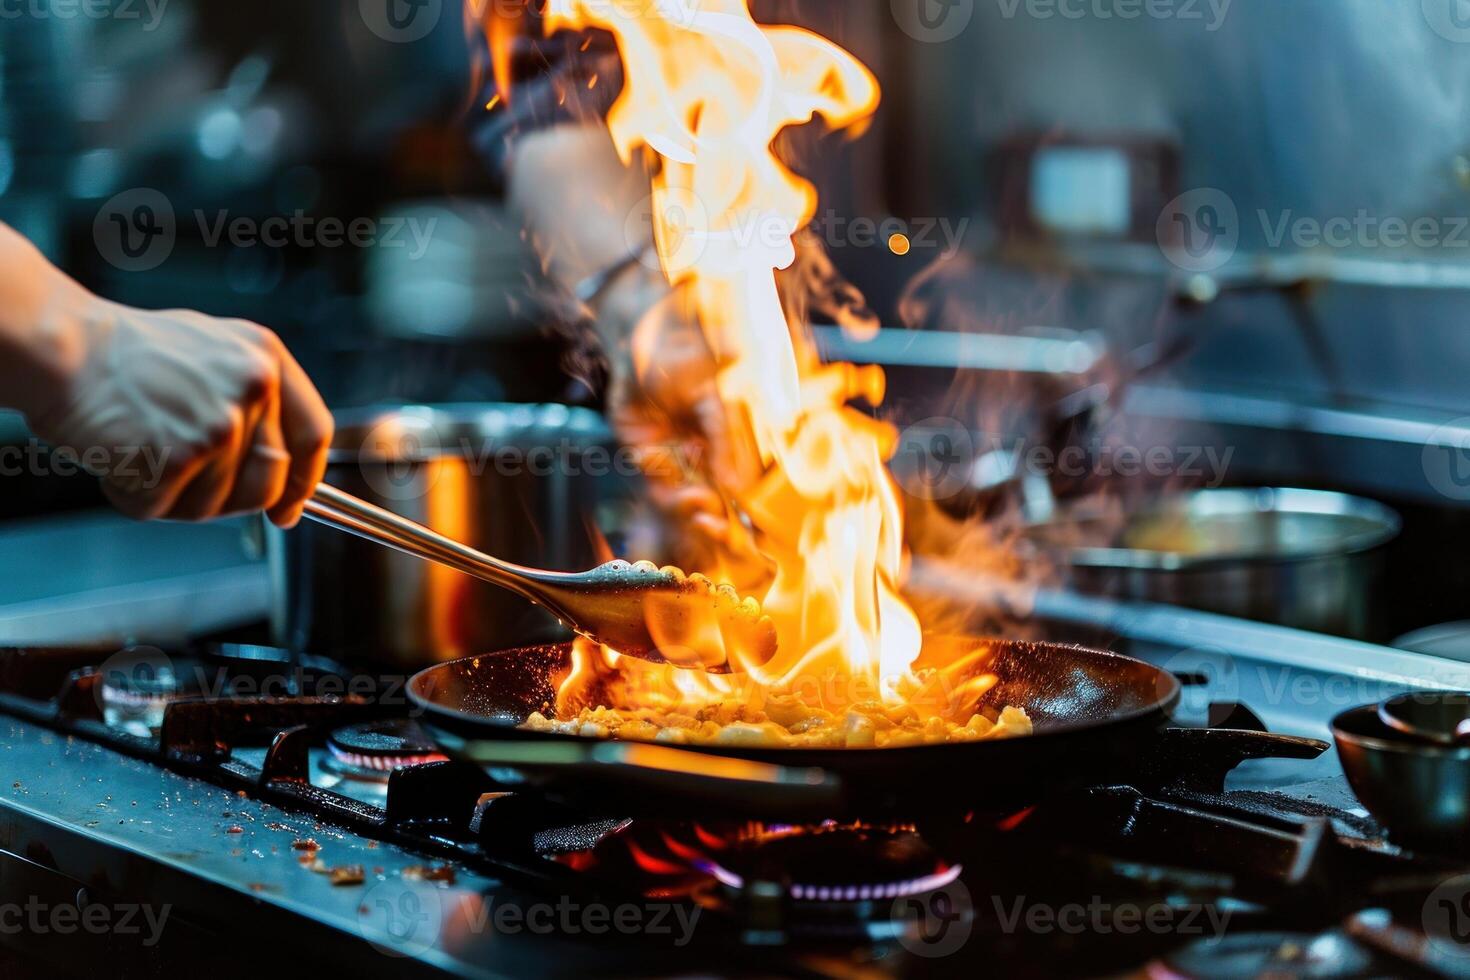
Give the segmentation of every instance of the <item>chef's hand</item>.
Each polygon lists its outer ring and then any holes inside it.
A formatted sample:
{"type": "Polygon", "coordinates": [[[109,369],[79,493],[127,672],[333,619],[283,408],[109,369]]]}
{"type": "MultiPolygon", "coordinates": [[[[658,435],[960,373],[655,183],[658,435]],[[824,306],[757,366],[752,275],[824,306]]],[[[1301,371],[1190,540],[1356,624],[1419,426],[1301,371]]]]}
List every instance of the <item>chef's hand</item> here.
{"type": "Polygon", "coordinates": [[[645,252],[653,243],[646,215],[650,176],[639,167],[623,166],[604,127],[565,125],[521,137],[512,160],[510,194],[551,279],[570,295],[597,280],[597,295],[585,298],[610,367],[609,418],[622,444],[636,448],[655,502],[694,532],[722,542],[731,534],[728,510],[714,486],[739,487],[743,440],[732,436],[741,426],[732,423],[716,389],[716,364],[684,292],[675,291],[645,252]]]}
{"type": "Polygon", "coordinates": [[[331,416],[307,376],[274,333],[247,321],[215,319],[193,311],[143,311],[97,300],[80,322],[82,355],[54,393],[31,414],[31,424],[39,437],[84,454],[86,447],[153,447],[162,466],[156,473],[140,466],[102,475],[104,492],[121,512],[140,519],[204,520],[221,516],[266,511],[274,522],[286,528],[300,520],[304,503],[322,477],[332,428],[331,416]]]}
{"type": "Polygon", "coordinates": [[[748,444],[717,390],[717,364],[683,293],[674,291],[653,305],[631,329],[629,341],[610,360],[608,407],[610,421],[623,444],[636,448],[654,501],[683,527],[708,539],[708,544],[729,543],[732,530],[729,510],[716,486],[729,492],[750,482],[751,468],[743,465],[737,447],[748,444]]]}
{"type": "Polygon", "coordinates": [[[203,520],[226,515],[265,511],[282,528],[299,522],[305,501],[323,474],[333,427],[331,415],[303,370],[273,333],[250,322],[214,318],[192,311],[143,311],[96,298],[53,267],[9,229],[0,225],[0,345],[5,401],[25,414],[34,433],[56,446],[69,449],[101,478],[105,494],[124,513],[139,519],[203,520]]]}

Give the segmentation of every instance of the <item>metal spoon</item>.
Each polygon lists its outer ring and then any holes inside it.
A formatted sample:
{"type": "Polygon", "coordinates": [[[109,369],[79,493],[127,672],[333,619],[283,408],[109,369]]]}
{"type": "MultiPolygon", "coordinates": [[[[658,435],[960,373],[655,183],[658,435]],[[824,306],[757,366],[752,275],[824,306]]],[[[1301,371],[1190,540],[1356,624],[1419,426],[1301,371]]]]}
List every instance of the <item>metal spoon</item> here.
{"type": "Polygon", "coordinates": [[[671,566],[660,569],[651,562],[614,561],[580,574],[528,568],[499,560],[330,486],[320,483],[304,509],[307,517],[413,556],[436,562],[515,592],[545,607],[573,631],[629,656],[717,673],[766,663],[776,651],[776,628],[755,599],[741,598],[731,585],[715,585],[702,574],[687,575],[671,566]],[[652,623],[660,637],[649,630],[652,623]]]}
{"type": "Polygon", "coordinates": [[[1377,708],[1380,720],[1395,731],[1434,744],[1453,746],[1470,744],[1470,692],[1449,692],[1435,691],[1400,694],[1384,701],[1377,708]]]}

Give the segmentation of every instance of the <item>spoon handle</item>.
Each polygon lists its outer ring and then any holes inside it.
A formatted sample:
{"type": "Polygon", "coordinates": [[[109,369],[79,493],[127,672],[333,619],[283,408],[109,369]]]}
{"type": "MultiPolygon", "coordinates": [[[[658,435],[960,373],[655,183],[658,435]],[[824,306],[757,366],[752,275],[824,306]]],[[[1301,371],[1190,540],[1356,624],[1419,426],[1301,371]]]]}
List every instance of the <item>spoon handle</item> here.
{"type": "Polygon", "coordinates": [[[519,567],[503,562],[421,525],[326,484],[319,484],[304,508],[306,515],[317,521],[407,554],[444,565],[539,601],[543,597],[523,578],[519,567]]]}

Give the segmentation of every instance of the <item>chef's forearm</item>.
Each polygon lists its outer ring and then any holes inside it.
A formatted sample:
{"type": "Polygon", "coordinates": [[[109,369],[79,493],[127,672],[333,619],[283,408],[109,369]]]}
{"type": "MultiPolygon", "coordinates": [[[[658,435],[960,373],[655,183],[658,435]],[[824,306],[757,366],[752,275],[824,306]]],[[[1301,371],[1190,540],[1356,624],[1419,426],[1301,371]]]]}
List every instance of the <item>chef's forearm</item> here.
{"type": "Polygon", "coordinates": [[[65,379],[84,354],[81,343],[82,323],[96,301],[86,290],[53,266],[31,243],[13,229],[0,222],[0,406],[28,413],[40,410],[53,398],[65,379]]]}

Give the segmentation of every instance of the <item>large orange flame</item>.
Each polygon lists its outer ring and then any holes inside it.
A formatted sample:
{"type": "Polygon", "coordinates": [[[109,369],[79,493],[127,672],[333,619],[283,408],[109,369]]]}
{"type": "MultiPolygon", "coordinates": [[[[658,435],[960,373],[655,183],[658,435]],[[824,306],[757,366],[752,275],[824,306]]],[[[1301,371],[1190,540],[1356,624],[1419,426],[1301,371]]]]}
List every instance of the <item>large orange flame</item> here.
{"type": "MultiPolygon", "coordinates": [[[[885,463],[895,444],[894,430],[849,406],[853,400],[881,403],[885,382],[880,369],[822,364],[803,326],[787,324],[775,274],[795,262],[794,238],[816,214],[817,190],[778,159],[772,145],[782,130],[821,117],[835,129],[860,125],[874,113],[881,93],[874,75],[853,56],[815,33],[794,27],[759,25],[743,0],[548,0],[548,30],[596,27],[615,35],[625,68],[625,87],[608,120],[614,143],[627,164],[643,151],[657,155],[652,192],[655,239],[669,281],[690,290],[700,322],[719,367],[718,391],[732,420],[747,432],[765,470],[753,485],[719,487],[754,532],[755,543],[772,568],[763,604],[777,625],[781,648],[775,660],[751,674],[758,684],[790,688],[804,677],[863,679],[865,695],[878,695],[907,672],[921,650],[920,623],[899,593],[905,558],[901,507],[885,463]]],[[[685,696],[728,694],[730,682],[683,672],[662,679],[685,696]]],[[[811,700],[853,700],[853,689],[816,686],[811,700]]],[[[629,671],[628,661],[604,654],[604,666],[629,671]]]]}

